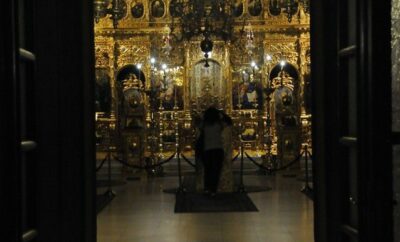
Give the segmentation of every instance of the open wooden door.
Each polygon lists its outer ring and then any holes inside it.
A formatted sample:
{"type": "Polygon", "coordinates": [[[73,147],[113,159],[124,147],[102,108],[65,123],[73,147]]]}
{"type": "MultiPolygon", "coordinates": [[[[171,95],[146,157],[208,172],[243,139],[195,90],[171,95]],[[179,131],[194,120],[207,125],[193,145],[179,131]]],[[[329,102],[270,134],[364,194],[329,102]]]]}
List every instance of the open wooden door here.
{"type": "Polygon", "coordinates": [[[363,241],[393,241],[392,212],[393,206],[392,191],[391,126],[391,114],[390,103],[391,99],[390,20],[390,1],[356,0],[328,0],[326,1],[311,1],[311,32],[313,103],[313,133],[315,188],[315,233],[317,242],[330,241],[363,241]]]}
{"type": "Polygon", "coordinates": [[[96,241],[94,129],[94,62],[92,1],[73,3],[62,1],[22,0],[6,0],[1,3],[3,12],[0,16],[0,112],[0,214],[4,225],[0,229],[0,241],[15,242],[39,241],[43,242],[58,241],[80,241],[91,242],[96,241]]]}

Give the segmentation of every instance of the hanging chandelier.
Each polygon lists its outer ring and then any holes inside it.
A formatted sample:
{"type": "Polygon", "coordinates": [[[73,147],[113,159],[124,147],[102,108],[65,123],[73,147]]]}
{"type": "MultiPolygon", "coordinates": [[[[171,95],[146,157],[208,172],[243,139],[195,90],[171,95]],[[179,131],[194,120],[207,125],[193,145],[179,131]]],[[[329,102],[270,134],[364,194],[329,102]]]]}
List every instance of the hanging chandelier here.
{"type": "Polygon", "coordinates": [[[126,15],[127,7],[125,0],[94,0],[94,17],[97,24],[101,18],[103,18],[107,16],[107,14],[111,15],[111,19],[113,20],[113,24],[114,28],[117,28],[118,24],[119,19],[120,20],[126,15]],[[111,8],[109,8],[110,3],[111,1],[111,8]]]}
{"type": "Polygon", "coordinates": [[[171,1],[171,5],[173,20],[170,28],[172,37],[173,36],[179,41],[185,40],[189,41],[196,36],[202,36],[203,40],[201,41],[200,46],[206,60],[206,66],[208,66],[208,53],[212,51],[213,47],[213,43],[212,38],[218,38],[227,41],[233,41],[234,9],[235,11],[234,1],[230,0],[175,0],[171,1]],[[178,22],[175,26],[174,18],[178,18],[178,22]]]}

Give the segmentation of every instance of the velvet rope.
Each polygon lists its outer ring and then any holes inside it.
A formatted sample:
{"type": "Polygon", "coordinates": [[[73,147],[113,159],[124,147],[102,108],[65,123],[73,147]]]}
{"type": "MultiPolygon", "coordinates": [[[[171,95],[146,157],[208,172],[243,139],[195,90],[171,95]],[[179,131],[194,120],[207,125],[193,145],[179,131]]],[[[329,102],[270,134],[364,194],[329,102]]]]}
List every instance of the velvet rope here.
{"type": "Polygon", "coordinates": [[[253,158],[248,155],[246,151],[245,153],[246,157],[255,164],[255,165],[264,170],[267,170],[269,172],[275,172],[279,171],[284,170],[293,165],[300,160],[300,158],[304,155],[304,151],[302,151],[295,159],[284,166],[280,168],[276,169],[272,169],[261,164],[256,162],[253,158]]]}
{"type": "Polygon", "coordinates": [[[114,156],[113,157],[115,160],[126,166],[137,169],[149,169],[157,167],[162,165],[172,160],[176,153],[175,153],[170,156],[170,157],[163,161],[156,164],[151,165],[139,166],[130,164],[127,162],[114,156]]]}
{"type": "Polygon", "coordinates": [[[190,165],[195,168],[196,168],[196,165],[194,164],[187,158],[185,156],[182,152],[181,154],[181,157],[190,165]]]}
{"type": "Polygon", "coordinates": [[[103,160],[102,160],[100,165],[98,166],[100,167],[96,167],[96,172],[98,172],[103,166],[105,162],[110,155],[108,153],[103,160]]]}
{"type": "Polygon", "coordinates": [[[231,162],[232,160],[232,163],[239,157],[240,153],[239,151],[238,154],[233,158],[232,158],[231,162]]]}
{"type": "Polygon", "coordinates": [[[307,150],[308,154],[308,155],[311,159],[312,161],[313,157],[310,151],[307,150]]]}

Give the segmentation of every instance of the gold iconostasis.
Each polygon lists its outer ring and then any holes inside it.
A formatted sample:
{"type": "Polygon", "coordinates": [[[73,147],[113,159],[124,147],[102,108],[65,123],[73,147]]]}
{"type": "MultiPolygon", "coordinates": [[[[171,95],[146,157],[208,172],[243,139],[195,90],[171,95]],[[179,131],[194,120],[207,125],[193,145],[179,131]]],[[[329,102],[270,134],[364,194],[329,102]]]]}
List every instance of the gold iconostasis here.
{"type": "Polygon", "coordinates": [[[302,144],[310,142],[311,115],[310,110],[310,58],[309,17],[302,5],[298,5],[289,18],[285,10],[276,8],[273,0],[251,0],[235,1],[233,32],[233,38],[225,41],[216,37],[211,37],[213,48],[206,58],[200,46],[204,36],[195,36],[189,40],[182,40],[176,37],[179,32],[179,20],[174,15],[176,0],[126,0],[124,7],[124,12],[115,28],[111,19],[107,17],[100,18],[95,24],[96,94],[96,122],[99,147],[113,147],[126,160],[132,164],[143,164],[147,157],[165,157],[178,149],[184,152],[190,152],[193,147],[195,124],[202,112],[209,106],[214,106],[225,111],[234,119],[234,138],[233,145],[236,150],[242,145],[250,153],[256,155],[276,155],[282,165],[291,160],[298,154],[302,144]]]}

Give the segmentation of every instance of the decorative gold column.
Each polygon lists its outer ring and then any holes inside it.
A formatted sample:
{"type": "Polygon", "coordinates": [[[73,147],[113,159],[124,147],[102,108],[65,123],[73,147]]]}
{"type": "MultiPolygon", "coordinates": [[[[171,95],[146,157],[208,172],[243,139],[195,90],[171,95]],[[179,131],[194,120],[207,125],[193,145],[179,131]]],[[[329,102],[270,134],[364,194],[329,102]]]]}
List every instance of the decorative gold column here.
{"type": "Polygon", "coordinates": [[[190,93],[190,69],[191,71],[190,62],[190,43],[189,43],[185,41],[184,44],[184,84],[183,82],[184,90],[184,109],[185,113],[190,113],[191,106],[190,93]]]}
{"type": "Polygon", "coordinates": [[[300,55],[299,53],[299,58],[300,66],[299,64],[300,82],[300,96],[301,100],[300,105],[301,103],[301,108],[300,113],[302,114],[306,114],[305,107],[305,102],[304,98],[305,90],[304,91],[305,85],[305,75],[309,74],[308,65],[307,51],[311,50],[310,49],[310,40],[308,35],[302,34],[301,35],[299,41],[299,49],[300,55]]]}
{"type": "Polygon", "coordinates": [[[233,86],[232,81],[233,83],[232,77],[232,73],[230,61],[230,42],[228,42],[228,43],[224,45],[224,58],[223,63],[224,69],[225,74],[224,77],[227,83],[227,92],[228,92],[225,99],[226,106],[226,110],[225,111],[229,114],[231,114],[233,109],[232,106],[233,106],[232,101],[232,91],[233,86]]]}

